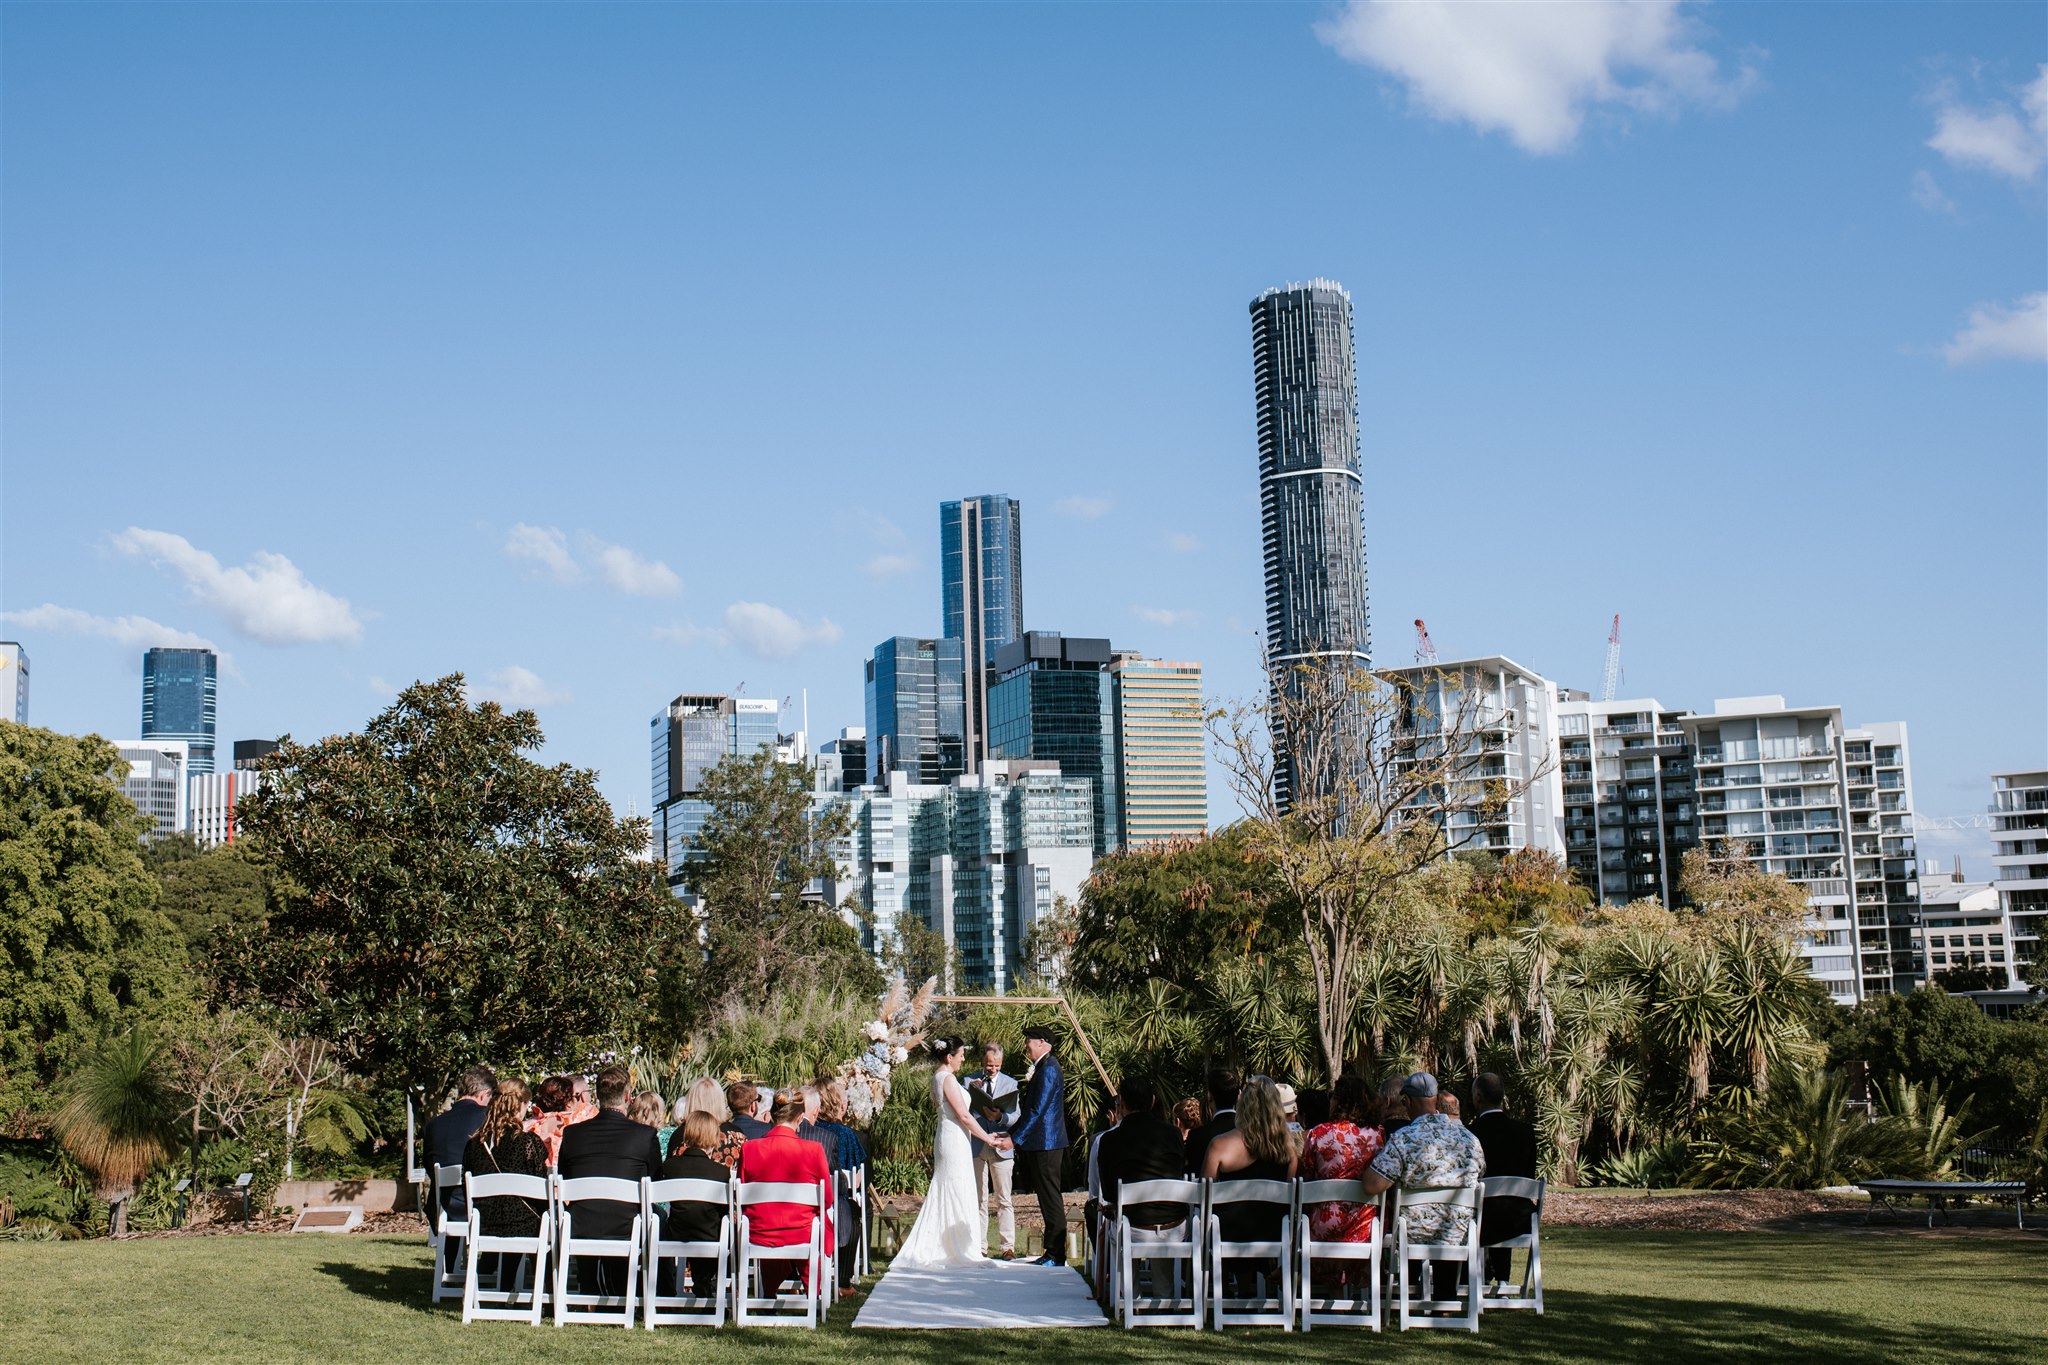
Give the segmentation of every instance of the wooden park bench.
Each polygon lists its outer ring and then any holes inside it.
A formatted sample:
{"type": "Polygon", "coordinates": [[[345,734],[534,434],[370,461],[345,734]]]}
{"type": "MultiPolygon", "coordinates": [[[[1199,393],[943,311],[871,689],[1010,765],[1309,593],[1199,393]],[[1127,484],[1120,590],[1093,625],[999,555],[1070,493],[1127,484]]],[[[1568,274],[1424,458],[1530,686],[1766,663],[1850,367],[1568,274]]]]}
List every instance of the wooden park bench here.
{"type": "Polygon", "coordinates": [[[2024,1228],[2024,1205],[2028,1187],[2025,1181],[1955,1181],[1879,1179],[1856,1182],[1871,1198],[1871,1215],[1880,1210],[1896,1215],[1908,1212],[1898,1202],[1917,1196],[1926,1196],[1928,1227],[1933,1228],[1938,1214],[1943,1222],[1949,1222],[1948,1200],[1953,1197],[1981,1196],[1999,1202],[2010,1199],[2014,1202],[2019,1227],[2024,1228]]]}

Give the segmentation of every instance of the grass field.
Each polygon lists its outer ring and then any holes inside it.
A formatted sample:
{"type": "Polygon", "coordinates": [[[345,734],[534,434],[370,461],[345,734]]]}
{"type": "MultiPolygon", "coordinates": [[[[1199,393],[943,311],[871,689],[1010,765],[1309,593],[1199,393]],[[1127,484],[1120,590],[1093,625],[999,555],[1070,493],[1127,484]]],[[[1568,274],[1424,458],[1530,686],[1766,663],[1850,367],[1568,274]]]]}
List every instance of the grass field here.
{"type": "Polygon", "coordinates": [[[1172,1331],[945,1333],[851,1332],[857,1299],[835,1309],[824,1331],[573,1328],[494,1323],[463,1327],[456,1308],[426,1301],[427,1251],[418,1241],[384,1237],[255,1236],[0,1246],[0,1360],[34,1362],[160,1360],[307,1361],[549,1361],[836,1362],[896,1360],[947,1365],[1000,1361],[1260,1362],[1469,1358],[1537,1362],[1866,1362],[1939,1361],[1954,1365],[2048,1359],[2048,1241],[2028,1238],[1618,1232],[1563,1229],[1545,1232],[1548,1314],[1490,1313],[1478,1338],[1447,1332],[1390,1333],[1369,1342],[1353,1332],[1238,1331],[1219,1337],[1172,1331]]]}

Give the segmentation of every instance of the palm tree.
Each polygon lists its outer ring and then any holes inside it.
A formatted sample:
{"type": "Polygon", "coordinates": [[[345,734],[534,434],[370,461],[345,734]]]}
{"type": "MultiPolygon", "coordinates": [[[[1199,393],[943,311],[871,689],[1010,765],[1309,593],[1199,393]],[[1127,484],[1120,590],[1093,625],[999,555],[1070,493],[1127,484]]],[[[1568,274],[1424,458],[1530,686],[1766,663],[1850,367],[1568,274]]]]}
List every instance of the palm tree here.
{"type": "Polygon", "coordinates": [[[178,1140],[177,1123],[180,1107],[164,1077],[162,1048],[145,1028],[137,1027],[100,1045],[67,1081],[52,1127],[61,1145],[92,1178],[96,1198],[110,1203],[110,1236],[126,1232],[126,1204],[147,1174],[168,1158],[178,1140]]]}
{"type": "Polygon", "coordinates": [[[1759,932],[1745,923],[1715,945],[1720,977],[1726,983],[1725,1042],[1740,1056],[1759,1099],[1769,1092],[1770,1065],[1805,1039],[1799,1020],[1799,987],[1809,977],[1804,956],[1787,938],[1759,932]]]}
{"type": "Polygon", "coordinates": [[[1672,946],[1661,965],[1662,990],[1650,1010],[1653,1026],[1668,1047],[1684,1055],[1692,1108],[1696,1109],[1709,1095],[1714,1047],[1723,1040],[1733,1000],[1722,975],[1722,960],[1709,945],[1688,941],[1672,946]]]}

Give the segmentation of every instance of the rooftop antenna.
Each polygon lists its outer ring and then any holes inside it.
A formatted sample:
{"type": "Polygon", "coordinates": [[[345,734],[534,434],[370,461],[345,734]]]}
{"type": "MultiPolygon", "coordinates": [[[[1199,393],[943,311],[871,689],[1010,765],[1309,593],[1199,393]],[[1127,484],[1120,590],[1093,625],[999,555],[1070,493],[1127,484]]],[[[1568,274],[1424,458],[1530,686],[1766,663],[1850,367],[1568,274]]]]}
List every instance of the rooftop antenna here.
{"type": "Polygon", "coordinates": [[[1436,665],[1440,660],[1423,618],[1415,618],[1414,623],[1416,635],[1415,662],[1419,665],[1436,665]]]}
{"type": "Polygon", "coordinates": [[[1618,613],[1613,617],[1606,655],[1601,698],[1602,702],[1614,700],[1622,677],[1621,658],[1620,617],[1618,613]]]}

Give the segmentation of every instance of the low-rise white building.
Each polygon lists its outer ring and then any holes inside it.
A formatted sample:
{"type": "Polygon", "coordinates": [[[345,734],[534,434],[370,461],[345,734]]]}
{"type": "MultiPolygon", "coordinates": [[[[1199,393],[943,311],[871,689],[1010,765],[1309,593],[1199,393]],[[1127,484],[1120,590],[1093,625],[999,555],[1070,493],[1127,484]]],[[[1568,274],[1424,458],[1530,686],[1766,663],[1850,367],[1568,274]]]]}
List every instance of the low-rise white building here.
{"type": "Polygon", "coordinates": [[[1554,682],[1500,655],[1385,670],[1380,675],[1404,687],[1402,709],[1395,726],[1395,743],[1418,757],[1406,761],[1434,762],[1440,760],[1443,730],[1462,730],[1465,757],[1472,760],[1458,791],[1449,793],[1446,838],[1453,853],[1486,851],[1501,855],[1532,847],[1563,858],[1565,851],[1563,799],[1558,754],[1559,690],[1554,682]],[[1493,783],[1511,794],[1500,800],[1485,800],[1493,783]]]}

